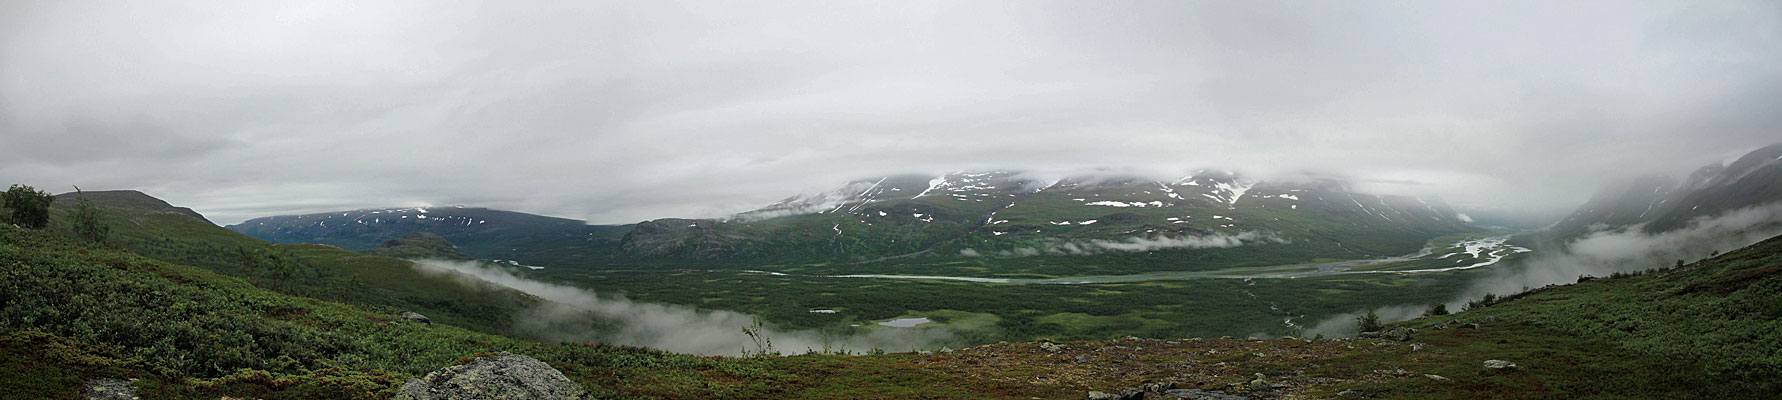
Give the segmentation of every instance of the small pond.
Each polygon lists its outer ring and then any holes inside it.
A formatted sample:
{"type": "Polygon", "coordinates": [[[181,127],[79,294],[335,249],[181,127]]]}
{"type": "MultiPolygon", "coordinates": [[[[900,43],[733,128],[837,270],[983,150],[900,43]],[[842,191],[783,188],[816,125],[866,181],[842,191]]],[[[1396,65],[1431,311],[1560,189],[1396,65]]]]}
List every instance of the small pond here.
{"type": "Polygon", "coordinates": [[[878,323],[879,325],[893,327],[906,328],[928,323],[933,322],[926,318],[902,318],[878,323]]]}

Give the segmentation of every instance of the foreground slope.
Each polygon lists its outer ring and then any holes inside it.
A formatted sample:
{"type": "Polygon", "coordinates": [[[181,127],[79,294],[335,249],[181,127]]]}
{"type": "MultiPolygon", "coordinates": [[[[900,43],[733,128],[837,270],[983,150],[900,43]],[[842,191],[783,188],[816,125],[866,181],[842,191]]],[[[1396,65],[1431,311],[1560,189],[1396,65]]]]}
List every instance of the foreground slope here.
{"type": "MultiPolygon", "coordinates": [[[[510,350],[542,359],[594,392],[616,397],[607,387],[648,388],[656,377],[705,380],[756,380],[770,385],[778,376],[747,363],[615,347],[538,343],[472,331],[441,322],[429,325],[402,322],[390,308],[356,306],[282,294],[203,269],[167,263],[112,249],[81,243],[60,236],[2,225],[0,233],[0,333],[0,398],[74,398],[84,380],[102,377],[142,379],[134,384],[146,398],[381,398],[391,396],[402,381],[479,354],[510,350]]],[[[762,391],[757,385],[727,389],[729,393],[762,391]]]]}
{"type": "MultiPolygon", "coordinates": [[[[176,207],[144,193],[133,191],[85,192],[86,198],[101,209],[102,221],[112,227],[108,244],[157,260],[209,269],[221,274],[242,279],[254,285],[287,294],[360,305],[386,307],[422,313],[440,321],[489,332],[505,333],[513,324],[512,315],[537,303],[537,299],[511,290],[471,290],[451,277],[420,274],[409,261],[345,251],[336,247],[308,244],[291,245],[267,243],[217,226],[189,209],[176,207]]],[[[77,201],[74,194],[63,194],[53,203],[50,230],[67,234],[70,228],[67,216],[77,201]]]]}

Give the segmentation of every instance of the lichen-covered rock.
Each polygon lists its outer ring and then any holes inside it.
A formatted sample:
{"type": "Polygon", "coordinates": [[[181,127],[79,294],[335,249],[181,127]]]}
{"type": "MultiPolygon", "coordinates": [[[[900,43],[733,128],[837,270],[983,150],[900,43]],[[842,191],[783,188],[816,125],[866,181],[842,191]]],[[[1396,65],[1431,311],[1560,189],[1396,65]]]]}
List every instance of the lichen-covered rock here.
{"type": "Polygon", "coordinates": [[[1266,376],[1260,373],[1254,374],[1255,379],[1251,380],[1248,384],[1249,389],[1254,392],[1266,391],[1272,388],[1272,385],[1266,380],[1266,376]]]}
{"type": "Polygon", "coordinates": [[[1214,390],[1188,389],[1174,389],[1166,392],[1160,397],[1164,399],[1216,400],[1250,400],[1251,397],[1223,392],[1214,390]]]}
{"type": "Polygon", "coordinates": [[[140,398],[135,394],[135,389],[128,380],[113,378],[95,378],[87,381],[81,393],[85,398],[91,400],[135,400],[140,398]]]}
{"type": "Polygon", "coordinates": [[[1502,370],[1505,369],[1512,369],[1517,368],[1516,364],[1512,362],[1503,360],[1488,360],[1484,362],[1484,367],[1488,369],[1502,370]]]}
{"type": "Polygon", "coordinates": [[[424,378],[409,380],[398,392],[396,399],[435,400],[505,399],[587,399],[586,391],[557,370],[542,362],[527,356],[502,352],[497,355],[479,358],[463,365],[453,366],[430,373],[424,378]]]}

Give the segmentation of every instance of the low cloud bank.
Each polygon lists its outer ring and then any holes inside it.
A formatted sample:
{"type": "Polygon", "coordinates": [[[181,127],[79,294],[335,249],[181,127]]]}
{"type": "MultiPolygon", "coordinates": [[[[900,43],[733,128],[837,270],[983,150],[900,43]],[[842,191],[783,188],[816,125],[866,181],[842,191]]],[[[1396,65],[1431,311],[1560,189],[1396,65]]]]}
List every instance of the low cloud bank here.
{"type": "MultiPolygon", "coordinates": [[[[1563,248],[1536,252],[1514,264],[1501,267],[1494,273],[1476,281],[1445,305],[1451,310],[1459,310],[1469,301],[1480,299],[1487,293],[1506,295],[1553,284],[1574,284],[1580,275],[1597,276],[1651,269],[1672,265],[1678,260],[1689,262],[1709,257],[1716,252],[1732,251],[1782,234],[1782,202],[1737,210],[1715,217],[1699,218],[1683,229],[1653,234],[1641,233],[1641,226],[1592,233],[1569,243],[1563,248]]],[[[1314,325],[1307,333],[1331,336],[1351,336],[1356,333],[1355,318],[1365,310],[1331,317],[1314,325]]],[[[1375,313],[1386,323],[1416,318],[1429,305],[1400,305],[1375,308],[1375,313]]]]}
{"type": "Polygon", "coordinates": [[[1098,239],[1083,241],[1071,241],[1035,247],[1025,247],[991,253],[968,248],[960,251],[960,255],[973,256],[993,255],[1003,257],[1020,257],[1044,255],[1084,255],[1110,251],[1138,252],[1173,249],[1228,248],[1252,244],[1271,243],[1285,243],[1289,241],[1275,235],[1247,231],[1236,234],[1221,234],[1174,237],[1162,235],[1128,238],[1120,241],[1098,239]]]}
{"type": "MultiPolygon", "coordinates": [[[[492,284],[514,289],[547,300],[545,304],[515,316],[520,329],[546,340],[594,341],[703,355],[736,355],[763,350],[742,330],[755,324],[755,318],[746,314],[727,311],[708,311],[677,305],[635,302],[621,296],[601,296],[590,290],[518,277],[507,271],[475,262],[432,260],[415,260],[416,266],[424,272],[456,276],[473,286],[492,284]]],[[[768,326],[761,330],[762,335],[770,339],[774,350],[791,353],[828,349],[861,352],[876,348],[888,351],[904,351],[914,348],[931,348],[954,339],[950,332],[941,328],[869,328],[862,334],[830,338],[817,331],[785,331],[768,326]]]]}

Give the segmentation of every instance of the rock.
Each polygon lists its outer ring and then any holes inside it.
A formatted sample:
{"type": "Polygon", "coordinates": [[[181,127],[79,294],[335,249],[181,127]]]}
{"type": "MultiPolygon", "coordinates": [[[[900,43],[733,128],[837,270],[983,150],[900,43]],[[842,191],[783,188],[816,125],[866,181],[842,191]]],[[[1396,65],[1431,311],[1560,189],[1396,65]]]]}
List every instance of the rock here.
{"type": "Polygon", "coordinates": [[[1425,345],[1421,343],[1413,343],[1411,346],[1412,351],[1420,351],[1424,349],[1425,345]]]}
{"type": "Polygon", "coordinates": [[[1460,328],[1469,329],[1480,329],[1480,325],[1476,323],[1469,323],[1467,324],[1461,325],[1460,328]]]}
{"type": "Polygon", "coordinates": [[[1505,369],[1513,369],[1518,367],[1515,363],[1503,360],[1488,360],[1484,362],[1484,367],[1488,369],[1500,370],[1505,369]]]}
{"type": "Polygon", "coordinates": [[[1148,382],[1142,385],[1143,391],[1152,394],[1160,395],[1175,388],[1177,383],[1173,382],[1148,382]]]}
{"type": "Polygon", "coordinates": [[[1337,393],[1336,392],[1336,396],[1341,397],[1347,397],[1360,396],[1361,392],[1354,390],[1344,390],[1337,393]]]}
{"type": "Polygon", "coordinates": [[[1058,352],[1062,350],[1062,346],[1055,343],[1048,341],[1044,341],[1039,344],[1040,348],[1045,350],[1049,352],[1058,352]]]}
{"type": "Polygon", "coordinates": [[[1248,383],[1248,388],[1254,392],[1259,392],[1271,389],[1272,387],[1266,379],[1265,375],[1261,373],[1254,374],[1255,378],[1248,383]]]}
{"type": "Polygon", "coordinates": [[[1425,374],[1424,376],[1432,380],[1439,381],[1449,381],[1450,379],[1439,375],[1429,374],[1425,374]]]}
{"type": "Polygon", "coordinates": [[[1073,358],[1076,363],[1088,363],[1092,361],[1088,356],[1084,355],[1078,355],[1073,358]]]}
{"type": "Polygon", "coordinates": [[[421,314],[409,311],[405,311],[398,314],[398,317],[408,321],[426,324],[430,324],[431,323],[429,318],[421,314]]]}
{"type": "Polygon", "coordinates": [[[81,394],[88,400],[135,400],[140,398],[135,395],[135,388],[131,385],[131,381],[117,378],[96,378],[87,380],[81,394]]]}
{"type": "Polygon", "coordinates": [[[1411,332],[1403,329],[1393,329],[1385,332],[1380,337],[1399,341],[1411,341],[1411,332]]]}
{"type": "Polygon", "coordinates": [[[478,358],[464,365],[452,366],[433,372],[422,378],[411,380],[402,386],[395,399],[438,400],[501,399],[584,399],[588,397],[585,390],[549,365],[527,356],[503,352],[496,355],[478,358]]]}
{"type": "Polygon", "coordinates": [[[1087,394],[1087,399],[1092,400],[1114,400],[1118,399],[1117,395],[1098,391],[1089,391],[1087,394]]]}
{"type": "Polygon", "coordinates": [[[1449,327],[1445,324],[1435,325],[1434,329],[1439,330],[1445,330],[1449,327]]]}
{"type": "Polygon", "coordinates": [[[1501,321],[1501,318],[1497,316],[1493,315],[1489,316],[1487,316],[1483,319],[1489,322],[1496,322],[1501,321]]]}
{"type": "Polygon", "coordinates": [[[1250,397],[1228,393],[1220,391],[1214,391],[1195,389],[1176,389],[1165,392],[1161,397],[1167,399],[1217,400],[1247,400],[1251,399],[1250,397]]]}

